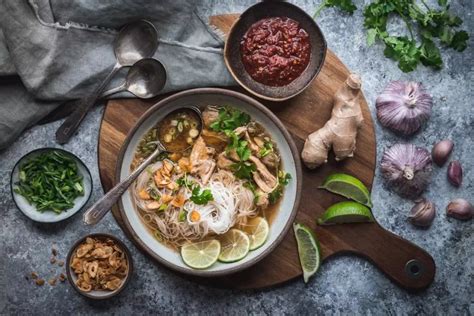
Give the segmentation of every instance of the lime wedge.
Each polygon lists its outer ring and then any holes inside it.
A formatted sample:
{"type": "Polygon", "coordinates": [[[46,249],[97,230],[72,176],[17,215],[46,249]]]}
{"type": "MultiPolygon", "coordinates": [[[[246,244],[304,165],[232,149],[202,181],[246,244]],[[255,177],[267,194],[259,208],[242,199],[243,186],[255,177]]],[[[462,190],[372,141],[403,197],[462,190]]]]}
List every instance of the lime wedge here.
{"type": "Polygon", "coordinates": [[[358,179],[350,175],[341,173],[337,173],[331,175],[326,178],[320,188],[325,189],[329,191],[343,196],[365,205],[370,208],[372,205],[369,191],[365,185],[358,179]]]}
{"type": "Polygon", "coordinates": [[[249,236],[250,240],[250,250],[254,250],[262,246],[266,241],[269,234],[269,226],[267,221],[262,217],[256,217],[249,219],[243,228],[243,231],[249,236]]]}
{"type": "Polygon", "coordinates": [[[320,249],[319,244],[314,234],[309,227],[298,223],[294,223],[293,226],[298,248],[299,257],[301,266],[303,271],[304,282],[307,283],[310,277],[316,273],[319,268],[321,259],[321,253],[320,249]]]}
{"type": "Polygon", "coordinates": [[[219,238],[222,248],[221,252],[218,258],[219,261],[228,263],[238,261],[244,258],[248,253],[250,249],[250,240],[246,233],[240,230],[236,229],[232,229],[228,231],[228,232],[221,236],[219,238]]]}
{"type": "Polygon", "coordinates": [[[344,223],[373,222],[374,220],[370,210],[368,207],[359,203],[351,201],[346,201],[337,203],[328,208],[323,214],[317,221],[319,225],[326,225],[344,223]]]}
{"type": "Polygon", "coordinates": [[[185,264],[195,269],[204,269],[208,268],[214,264],[217,260],[221,250],[221,246],[218,240],[213,239],[209,240],[191,243],[184,244],[181,248],[181,256],[185,264]]]}

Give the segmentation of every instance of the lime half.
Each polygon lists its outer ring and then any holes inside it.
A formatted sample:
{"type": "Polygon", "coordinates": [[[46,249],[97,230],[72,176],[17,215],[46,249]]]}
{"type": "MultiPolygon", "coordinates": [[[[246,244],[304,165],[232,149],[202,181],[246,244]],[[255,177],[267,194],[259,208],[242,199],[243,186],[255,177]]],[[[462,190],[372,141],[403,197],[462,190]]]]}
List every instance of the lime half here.
{"type": "Polygon", "coordinates": [[[195,269],[205,269],[210,267],[216,262],[221,251],[221,246],[218,240],[213,239],[211,240],[202,241],[191,243],[187,243],[181,247],[181,256],[185,264],[195,269]]]}
{"type": "Polygon", "coordinates": [[[266,241],[269,234],[269,226],[267,221],[262,217],[256,217],[249,219],[243,228],[244,232],[247,233],[250,239],[250,250],[254,250],[262,246],[266,241]]]}
{"type": "Polygon", "coordinates": [[[366,186],[358,179],[350,175],[341,173],[337,173],[331,175],[326,178],[320,188],[325,189],[329,191],[343,196],[365,205],[372,208],[370,193],[366,186]]]}
{"type": "Polygon", "coordinates": [[[370,222],[374,221],[371,211],[368,207],[359,203],[351,201],[346,201],[337,203],[328,208],[323,214],[317,221],[319,225],[326,225],[344,223],[370,222]]]}
{"type": "Polygon", "coordinates": [[[221,236],[219,238],[222,248],[220,255],[218,257],[219,261],[228,263],[238,261],[244,258],[248,253],[250,249],[250,240],[246,233],[240,230],[236,229],[232,229],[228,231],[228,232],[221,236]]]}
{"type": "Polygon", "coordinates": [[[307,283],[310,277],[316,273],[319,268],[321,260],[321,251],[317,240],[314,234],[309,227],[298,223],[294,223],[293,226],[298,248],[299,257],[301,266],[303,271],[304,282],[307,283]]]}

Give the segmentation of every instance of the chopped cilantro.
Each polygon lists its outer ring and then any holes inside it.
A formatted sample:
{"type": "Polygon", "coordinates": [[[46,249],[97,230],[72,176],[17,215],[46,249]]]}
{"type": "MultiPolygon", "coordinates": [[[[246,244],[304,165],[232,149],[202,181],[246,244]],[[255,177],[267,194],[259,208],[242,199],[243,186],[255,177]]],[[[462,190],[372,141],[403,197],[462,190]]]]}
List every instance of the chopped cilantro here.
{"type": "Polygon", "coordinates": [[[252,163],[248,162],[240,161],[231,165],[231,168],[234,174],[237,178],[244,179],[252,179],[252,172],[256,170],[256,166],[252,163]]]}
{"type": "Polygon", "coordinates": [[[207,189],[202,190],[198,185],[194,186],[192,190],[192,195],[189,199],[196,204],[201,205],[207,204],[208,202],[213,200],[213,196],[211,190],[207,189]]]}
{"type": "Polygon", "coordinates": [[[247,125],[250,121],[250,116],[242,111],[228,107],[221,107],[219,110],[219,114],[217,120],[213,122],[210,126],[211,129],[218,132],[231,131],[235,130],[238,127],[247,125]]]}
{"type": "Polygon", "coordinates": [[[186,175],[176,180],[176,182],[179,186],[188,188],[192,193],[192,197],[191,195],[190,200],[196,204],[201,205],[207,204],[208,202],[213,200],[212,192],[208,189],[206,189],[202,190],[200,186],[196,183],[188,179],[186,175]]]}

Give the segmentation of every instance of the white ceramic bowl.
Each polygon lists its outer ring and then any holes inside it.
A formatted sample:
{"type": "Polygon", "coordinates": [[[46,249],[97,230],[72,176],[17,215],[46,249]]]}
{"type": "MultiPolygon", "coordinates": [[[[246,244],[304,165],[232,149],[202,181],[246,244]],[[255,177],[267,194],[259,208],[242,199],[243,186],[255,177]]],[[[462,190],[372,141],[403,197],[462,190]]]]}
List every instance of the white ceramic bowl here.
{"type": "Polygon", "coordinates": [[[226,105],[237,108],[247,113],[258,122],[269,132],[276,143],[282,157],[283,169],[291,175],[292,179],[286,188],[278,211],[271,225],[268,239],[263,246],[251,252],[242,260],[232,263],[222,263],[218,262],[206,270],[196,270],[185,265],[180,256],[179,252],[173,250],[156,240],[143,223],[135,207],[130,190],[125,193],[119,202],[119,207],[123,219],[135,242],[156,260],[173,269],[188,274],[200,276],[220,276],[236,272],[251,266],[268,254],[282,241],[294,220],[299,202],[302,180],[299,156],[295,145],[289,133],[276,116],[264,106],[255,100],[243,94],[228,90],[213,88],[199,88],[178,93],[159,102],[142,115],[136,125],[129,133],[119,154],[116,173],[116,181],[123,181],[130,173],[130,167],[136,147],[143,135],[173,110],[185,106],[226,105]]]}
{"type": "Polygon", "coordinates": [[[86,166],[78,157],[71,153],[62,149],[56,148],[41,148],[32,151],[23,156],[15,165],[12,171],[10,184],[11,186],[11,191],[13,199],[18,208],[28,217],[36,222],[51,223],[62,221],[72,216],[82,209],[82,208],[88,201],[91,195],[92,189],[92,178],[90,172],[86,166]],[[53,211],[49,210],[42,212],[37,211],[35,206],[31,205],[23,196],[14,192],[15,183],[19,182],[19,169],[21,164],[39,155],[49,151],[58,151],[72,158],[77,164],[79,173],[83,178],[84,195],[77,197],[74,201],[74,205],[72,208],[58,214],[53,211]]]}

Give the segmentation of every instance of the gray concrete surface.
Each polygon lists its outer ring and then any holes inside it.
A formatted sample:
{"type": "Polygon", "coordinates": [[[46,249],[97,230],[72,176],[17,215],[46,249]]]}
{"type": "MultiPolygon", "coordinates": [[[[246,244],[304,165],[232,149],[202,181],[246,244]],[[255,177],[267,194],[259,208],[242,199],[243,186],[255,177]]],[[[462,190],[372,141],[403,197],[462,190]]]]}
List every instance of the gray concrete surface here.
{"type": "MultiPolygon", "coordinates": [[[[216,289],[199,285],[169,272],[143,255],[126,239],[135,259],[135,273],[126,291],[119,296],[106,302],[92,302],[81,297],[67,284],[38,287],[23,277],[33,270],[46,277],[58,272],[49,263],[51,245],[57,245],[61,256],[65,256],[69,247],[78,237],[90,232],[108,232],[125,238],[110,214],[95,228],[84,227],[79,216],[60,224],[44,226],[31,222],[18,211],[11,199],[9,185],[10,172],[15,162],[23,155],[38,147],[57,146],[53,140],[59,122],[33,128],[26,132],[8,149],[0,153],[0,210],[1,214],[0,247],[0,314],[15,315],[38,314],[115,314],[120,315],[143,314],[291,314],[432,315],[474,315],[474,250],[473,222],[461,222],[446,218],[444,211],[449,199],[463,197],[474,201],[474,163],[474,124],[472,83],[473,77],[472,39],[467,50],[462,54],[449,50],[442,50],[445,68],[438,73],[422,67],[409,74],[402,73],[393,62],[384,58],[381,44],[367,49],[360,10],[352,17],[330,9],[322,13],[319,22],[329,46],[348,67],[363,76],[364,92],[374,116],[374,103],[376,96],[389,81],[397,79],[422,81],[434,97],[433,115],[426,127],[408,141],[427,147],[439,139],[450,138],[456,143],[452,157],[460,160],[464,167],[464,183],[460,189],[451,188],[446,179],[446,168],[434,168],[433,181],[426,195],[435,202],[438,212],[432,227],[427,230],[417,229],[405,220],[411,204],[386,189],[377,170],[373,191],[374,215],[381,224],[391,231],[419,245],[431,253],[437,263],[437,274],[431,287],[420,294],[410,294],[393,284],[371,264],[360,258],[347,256],[330,260],[323,265],[317,276],[306,285],[299,279],[277,288],[261,291],[240,291],[216,289]]],[[[97,136],[102,109],[97,108],[88,116],[80,131],[80,136],[64,147],[83,159],[92,172],[94,183],[93,201],[102,195],[97,166],[97,136]]],[[[215,0],[203,4],[203,10],[210,14],[242,11],[254,1],[237,1],[215,0]]],[[[465,20],[465,29],[473,32],[472,0],[461,0],[452,2],[452,9],[465,20]]],[[[387,146],[402,140],[376,123],[378,161],[387,146]]],[[[310,13],[314,11],[314,1],[295,1],[310,13]]],[[[355,0],[359,7],[370,1],[355,0]]]]}

